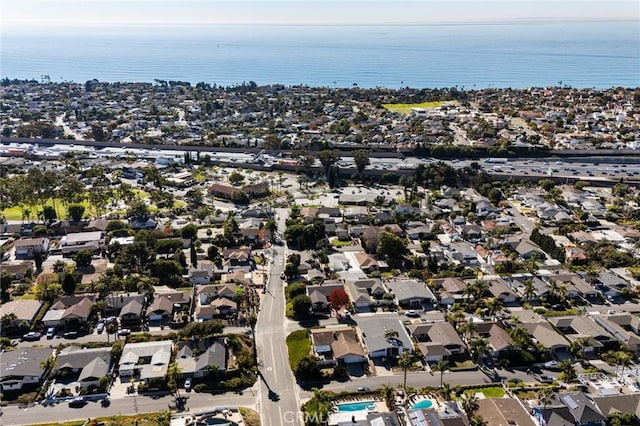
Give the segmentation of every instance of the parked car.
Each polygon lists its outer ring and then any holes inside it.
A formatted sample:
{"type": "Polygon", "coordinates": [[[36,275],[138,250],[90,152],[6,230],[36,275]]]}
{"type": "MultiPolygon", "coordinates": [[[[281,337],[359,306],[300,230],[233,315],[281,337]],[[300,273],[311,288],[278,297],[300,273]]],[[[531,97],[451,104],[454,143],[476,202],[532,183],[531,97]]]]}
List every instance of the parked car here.
{"type": "Polygon", "coordinates": [[[74,331],[64,332],[63,337],[66,339],[74,339],[78,337],[78,332],[74,331]]]}
{"type": "Polygon", "coordinates": [[[53,327],[49,327],[46,332],[46,338],[49,339],[53,339],[55,335],[55,328],[53,327]]]}
{"type": "Polygon", "coordinates": [[[105,327],[105,324],[103,322],[99,322],[96,327],[96,331],[99,335],[100,334],[104,331],[105,327]]]}
{"type": "Polygon", "coordinates": [[[557,368],[558,364],[558,362],[554,360],[549,361],[544,363],[544,367],[548,369],[553,369],[557,368]]]}
{"type": "Polygon", "coordinates": [[[69,401],[69,407],[74,408],[78,408],[82,407],[87,404],[86,403],[85,399],[82,397],[78,397],[69,401]]]}
{"type": "Polygon", "coordinates": [[[192,388],[192,380],[191,378],[187,378],[184,383],[184,387],[185,391],[190,392],[192,388]]]}
{"type": "Polygon", "coordinates": [[[542,375],[536,375],[536,380],[537,380],[541,383],[545,383],[550,384],[548,383],[553,383],[555,379],[554,378],[553,376],[541,374],[542,375]]]}
{"type": "Polygon", "coordinates": [[[370,388],[361,386],[362,387],[358,387],[357,391],[360,392],[366,392],[370,391],[370,388]]]}
{"type": "Polygon", "coordinates": [[[405,312],[405,315],[409,317],[419,317],[420,315],[419,313],[413,310],[409,310],[405,312]]]}
{"type": "Polygon", "coordinates": [[[118,331],[118,335],[121,336],[126,336],[130,335],[131,331],[128,329],[121,329],[118,331]]]}
{"type": "Polygon", "coordinates": [[[23,334],[22,340],[27,341],[35,341],[40,339],[41,337],[41,333],[31,331],[33,332],[29,332],[24,335],[23,334]]]}
{"type": "Polygon", "coordinates": [[[110,323],[116,322],[117,318],[115,316],[111,316],[109,317],[105,320],[106,325],[107,324],[111,324],[110,323]]]}

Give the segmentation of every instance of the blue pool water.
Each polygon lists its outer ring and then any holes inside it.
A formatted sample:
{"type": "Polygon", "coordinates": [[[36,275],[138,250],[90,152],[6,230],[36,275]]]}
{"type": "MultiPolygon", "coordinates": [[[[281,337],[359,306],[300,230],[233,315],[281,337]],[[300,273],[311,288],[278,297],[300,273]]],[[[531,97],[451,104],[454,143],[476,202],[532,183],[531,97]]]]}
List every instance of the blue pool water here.
{"type": "Polygon", "coordinates": [[[412,406],[411,407],[412,410],[419,409],[427,409],[432,407],[433,406],[433,402],[432,401],[428,399],[425,399],[418,402],[412,406]]]}
{"type": "Polygon", "coordinates": [[[353,403],[343,404],[337,404],[338,412],[349,412],[366,410],[371,409],[375,409],[374,401],[366,401],[364,402],[353,403]]]}

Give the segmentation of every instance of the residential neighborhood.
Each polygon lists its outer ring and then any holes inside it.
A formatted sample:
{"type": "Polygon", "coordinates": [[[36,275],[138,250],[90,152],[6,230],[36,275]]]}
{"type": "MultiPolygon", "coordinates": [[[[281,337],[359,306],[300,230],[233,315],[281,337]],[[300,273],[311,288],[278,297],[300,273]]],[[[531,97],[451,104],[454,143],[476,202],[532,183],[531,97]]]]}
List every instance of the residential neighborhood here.
{"type": "MultiPolygon", "coordinates": [[[[344,93],[297,87],[260,87],[251,94],[213,89],[198,103],[189,99],[195,88],[166,86],[95,83],[77,86],[61,83],[78,107],[72,112],[43,100],[53,93],[51,86],[25,82],[4,84],[0,122],[9,144],[47,122],[11,115],[24,106],[33,117],[57,117],[47,138],[60,143],[0,150],[2,217],[0,224],[1,323],[0,388],[4,410],[84,406],[111,415],[118,404],[169,398],[170,413],[196,423],[190,404],[227,409],[236,398],[256,411],[268,404],[292,407],[321,424],[490,425],[638,424],[640,411],[640,311],[639,190],[635,158],[611,155],[607,150],[636,149],[640,117],[637,94],[630,90],[591,91],[566,88],[466,92],[433,107],[399,112],[387,106],[398,93],[369,94],[356,102],[344,93]],[[291,96],[315,116],[266,114],[252,110],[257,100],[291,96]],[[576,157],[560,151],[597,148],[607,154],[576,157]],[[123,147],[67,145],[73,138],[80,143],[101,141],[123,147]],[[527,156],[499,157],[499,149],[533,153],[527,156]],[[145,104],[125,100],[133,93],[150,94],[145,104]],[[461,155],[435,157],[441,144],[461,155]],[[463,153],[481,148],[483,157],[463,153]],[[165,152],[157,144],[181,148],[165,152]],[[133,120],[133,105],[143,109],[133,120]]],[[[157,411],[168,409],[164,399],[157,411]]]]}

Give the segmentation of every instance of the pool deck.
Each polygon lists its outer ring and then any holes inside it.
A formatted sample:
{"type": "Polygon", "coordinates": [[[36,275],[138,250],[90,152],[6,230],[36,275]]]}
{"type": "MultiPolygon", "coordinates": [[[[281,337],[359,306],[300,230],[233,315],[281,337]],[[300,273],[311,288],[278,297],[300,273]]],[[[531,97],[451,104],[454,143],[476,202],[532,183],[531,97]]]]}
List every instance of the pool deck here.
{"type": "MultiPolygon", "coordinates": [[[[367,413],[376,412],[388,412],[386,405],[383,401],[375,401],[372,403],[376,405],[376,409],[372,411],[365,410],[338,412],[334,412],[330,413],[328,424],[332,425],[351,422],[354,417],[356,421],[362,421],[366,420],[367,413]]],[[[364,400],[360,401],[344,402],[346,403],[351,403],[366,402],[371,400],[364,400]]]]}

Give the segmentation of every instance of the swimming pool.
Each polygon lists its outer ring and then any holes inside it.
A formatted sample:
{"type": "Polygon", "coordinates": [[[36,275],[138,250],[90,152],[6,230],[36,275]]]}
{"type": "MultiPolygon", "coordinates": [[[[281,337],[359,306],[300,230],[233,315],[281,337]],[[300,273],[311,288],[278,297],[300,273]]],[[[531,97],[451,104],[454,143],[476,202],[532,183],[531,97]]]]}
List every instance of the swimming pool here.
{"type": "Polygon", "coordinates": [[[432,407],[433,405],[433,401],[429,399],[424,399],[411,406],[412,411],[413,410],[420,409],[427,409],[432,407]]]}
{"type": "Polygon", "coordinates": [[[343,412],[364,411],[362,410],[371,411],[375,411],[376,407],[374,401],[365,401],[363,402],[351,403],[341,404],[337,404],[336,406],[339,412],[343,412]]]}

